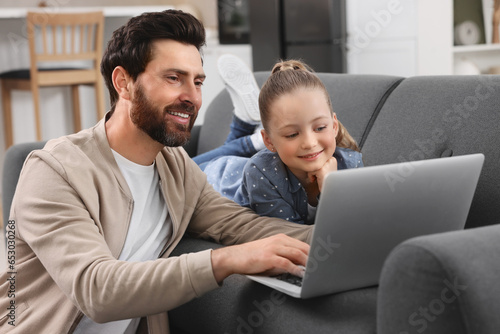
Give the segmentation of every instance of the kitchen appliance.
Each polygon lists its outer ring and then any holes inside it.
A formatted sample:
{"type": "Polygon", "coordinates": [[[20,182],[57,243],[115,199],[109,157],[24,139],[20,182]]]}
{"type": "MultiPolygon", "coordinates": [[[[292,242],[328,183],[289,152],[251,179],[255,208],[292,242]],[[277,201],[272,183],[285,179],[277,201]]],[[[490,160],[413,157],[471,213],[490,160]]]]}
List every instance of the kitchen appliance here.
{"type": "Polygon", "coordinates": [[[250,0],[249,5],[250,31],[250,42],[252,46],[253,71],[269,71],[278,59],[300,59],[309,65],[317,72],[329,72],[342,73],[346,72],[346,43],[345,0],[250,0]]]}

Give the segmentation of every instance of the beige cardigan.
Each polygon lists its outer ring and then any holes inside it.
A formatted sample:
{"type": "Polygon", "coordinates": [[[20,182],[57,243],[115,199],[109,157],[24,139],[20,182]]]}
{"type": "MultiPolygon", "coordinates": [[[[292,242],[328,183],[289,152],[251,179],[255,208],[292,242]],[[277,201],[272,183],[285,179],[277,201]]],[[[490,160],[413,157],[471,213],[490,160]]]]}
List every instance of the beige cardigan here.
{"type": "Polygon", "coordinates": [[[0,333],[71,333],[84,313],[96,322],[102,322],[146,316],[150,333],[169,333],[167,311],[209,291],[218,287],[212,272],[210,250],[167,258],[185,233],[228,245],[252,240],[282,232],[302,240],[310,240],[311,227],[258,216],[219,195],[206,181],[205,175],[181,148],[163,148],[156,160],[162,190],[173,222],[173,238],[158,260],[138,263],[117,261],[124,243],[133,206],[131,193],[114,159],[105,134],[105,124],[103,120],[94,127],[72,135],[49,141],[43,150],[32,152],[26,161],[19,180],[10,215],[8,230],[15,231],[14,266],[0,275],[0,333]]]}

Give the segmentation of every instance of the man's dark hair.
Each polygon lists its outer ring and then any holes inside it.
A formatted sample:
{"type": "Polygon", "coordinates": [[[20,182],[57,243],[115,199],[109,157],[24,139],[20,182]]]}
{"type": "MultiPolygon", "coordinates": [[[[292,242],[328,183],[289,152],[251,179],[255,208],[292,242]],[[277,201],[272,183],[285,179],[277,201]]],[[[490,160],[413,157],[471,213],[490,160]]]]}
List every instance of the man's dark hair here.
{"type": "Polygon", "coordinates": [[[118,99],[118,95],[114,88],[112,81],[112,72],[117,66],[121,66],[126,70],[133,80],[136,80],[139,74],[143,72],[152,57],[152,44],[155,40],[162,39],[169,39],[195,46],[199,51],[205,44],[205,30],[201,22],[190,14],[177,10],[168,10],[161,12],[142,13],[144,14],[132,18],[123,26],[114,31],[105,51],[101,63],[101,71],[110,94],[111,111],[114,111],[118,99]]]}

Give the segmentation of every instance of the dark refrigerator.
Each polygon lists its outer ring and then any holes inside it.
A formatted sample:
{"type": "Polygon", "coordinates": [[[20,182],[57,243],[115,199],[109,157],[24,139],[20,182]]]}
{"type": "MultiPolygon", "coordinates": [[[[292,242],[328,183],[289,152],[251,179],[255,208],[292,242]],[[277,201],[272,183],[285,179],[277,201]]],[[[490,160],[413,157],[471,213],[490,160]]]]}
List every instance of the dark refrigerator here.
{"type": "Polygon", "coordinates": [[[346,66],[345,47],[346,43],[345,0],[249,0],[250,42],[252,46],[253,71],[269,71],[278,59],[301,59],[318,72],[346,73],[346,66]]]}

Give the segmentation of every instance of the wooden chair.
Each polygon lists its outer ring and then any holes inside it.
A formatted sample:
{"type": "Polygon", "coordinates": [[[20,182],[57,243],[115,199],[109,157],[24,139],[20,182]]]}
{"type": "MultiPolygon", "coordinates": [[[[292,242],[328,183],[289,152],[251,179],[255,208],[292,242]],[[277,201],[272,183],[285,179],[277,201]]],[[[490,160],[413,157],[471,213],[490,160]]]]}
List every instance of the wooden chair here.
{"type": "Polygon", "coordinates": [[[104,116],[104,97],[103,84],[100,72],[100,64],[102,53],[104,17],[103,13],[99,11],[94,12],[55,13],[39,12],[28,12],[26,21],[30,55],[30,68],[6,72],[0,75],[6,147],[12,146],[13,142],[12,109],[11,90],[31,90],[33,96],[36,131],[36,139],[41,141],[42,137],[40,114],[40,98],[39,91],[40,87],[57,86],[71,86],[74,132],[81,130],[80,103],[78,85],[92,85],[95,89],[98,120],[104,116]]]}

